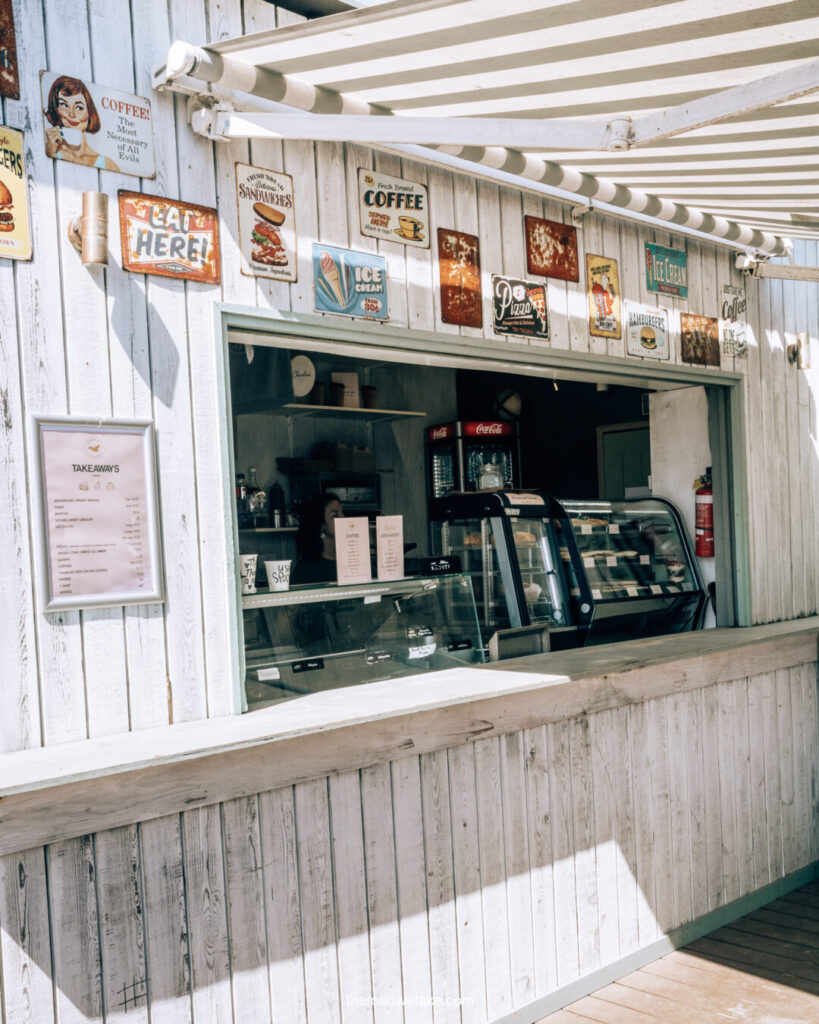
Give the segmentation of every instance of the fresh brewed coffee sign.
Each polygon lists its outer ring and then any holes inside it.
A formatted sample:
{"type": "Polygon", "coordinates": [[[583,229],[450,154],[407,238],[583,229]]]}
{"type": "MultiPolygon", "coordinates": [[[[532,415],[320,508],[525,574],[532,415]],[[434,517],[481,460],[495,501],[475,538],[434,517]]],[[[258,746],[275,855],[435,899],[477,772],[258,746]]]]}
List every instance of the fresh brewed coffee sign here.
{"type": "Polygon", "coordinates": [[[430,248],[428,203],[428,193],[424,185],[361,167],[358,172],[361,234],[415,247],[430,248]]]}
{"type": "Polygon", "coordinates": [[[217,210],[166,198],[121,190],[118,192],[123,268],[133,272],[158,275],[215,284],[220,281],[218,225],[217,210]]]}
{"type": "Polygon", "coordinates": [[[493,327],[495,332],[501,334],[536,337],[540,339],[549,339],[549,329],[545,284],[492,274],[493,316],[493,327]]]}

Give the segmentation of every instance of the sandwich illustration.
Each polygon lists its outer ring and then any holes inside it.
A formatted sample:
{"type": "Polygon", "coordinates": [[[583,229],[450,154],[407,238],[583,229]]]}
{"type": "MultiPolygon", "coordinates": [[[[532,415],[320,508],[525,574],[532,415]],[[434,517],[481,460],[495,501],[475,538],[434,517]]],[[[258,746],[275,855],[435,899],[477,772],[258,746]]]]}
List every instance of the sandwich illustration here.
{"type": "Polygon", "coordinates": [[[645,326],[641,328],[640,337],[641,346],[647,349],[655,349],[657,346],[656,335],[654,330],[650,326],[645,326]]]}
{"type": "Polygon", "coordinates": [[[13,200],[10,192],[3,182],[0,180],[0,232],[8,232],[14,230],[14,219],[12,211],[13,204],[13,200]]]}
{"type": "Polygon", "coordinates": [[[281,239],[276,229],[282,225],[286,217],[280,210],[265,203],[258,202],[253,204],[253,209],[256,219],[251,235],[253,246],[251,257],[254,262],[272,266],[285,266],[288,262],[288,256],[281,239]]]}

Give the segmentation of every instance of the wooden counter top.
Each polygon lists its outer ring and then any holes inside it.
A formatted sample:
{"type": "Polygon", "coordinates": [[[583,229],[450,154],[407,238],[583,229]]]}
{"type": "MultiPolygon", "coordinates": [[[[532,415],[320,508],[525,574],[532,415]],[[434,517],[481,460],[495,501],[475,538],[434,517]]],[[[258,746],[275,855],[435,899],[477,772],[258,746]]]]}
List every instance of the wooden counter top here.
{"type": "Polygon", "coordinates": [[[492,734],[502,734],[738,678],[816,661],[819,616],[800,620],[741,629],[716,629],[535,656],[478,667],[453,669],[319,693],[240,716],[180,724],[0,756],[0,854],[255,793],[338,772],[444,748],[492,734]]]}

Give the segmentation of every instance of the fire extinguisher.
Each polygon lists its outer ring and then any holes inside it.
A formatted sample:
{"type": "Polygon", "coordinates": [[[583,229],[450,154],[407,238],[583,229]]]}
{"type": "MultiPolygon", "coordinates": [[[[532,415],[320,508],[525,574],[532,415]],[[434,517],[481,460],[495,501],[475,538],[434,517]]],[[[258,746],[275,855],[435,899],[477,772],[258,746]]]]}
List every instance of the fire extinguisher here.
{"type": "Polygon", "coordinates": [[[714,557],[714,527],[711,467],[708,467],[704,476],[695,481],[695,485],[699,483],[695,491],[695,552],[698,557],[714,557]]]}

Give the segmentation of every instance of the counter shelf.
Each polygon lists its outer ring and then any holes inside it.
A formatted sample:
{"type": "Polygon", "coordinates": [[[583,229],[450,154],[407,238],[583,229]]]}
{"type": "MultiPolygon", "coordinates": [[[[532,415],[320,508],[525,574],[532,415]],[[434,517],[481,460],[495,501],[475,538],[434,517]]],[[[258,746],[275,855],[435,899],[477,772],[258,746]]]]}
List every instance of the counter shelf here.
{"type": "Polygon", "coordinates": [[[354,585],[297,586],[282,592],[262,592],[242,597],[245,642],[246,690],[249,707],[260,707],[303,694],[457,666],[481,664],[485,660],[470,577],[462,572],[432,577],[416,577],[354,585]]]}

